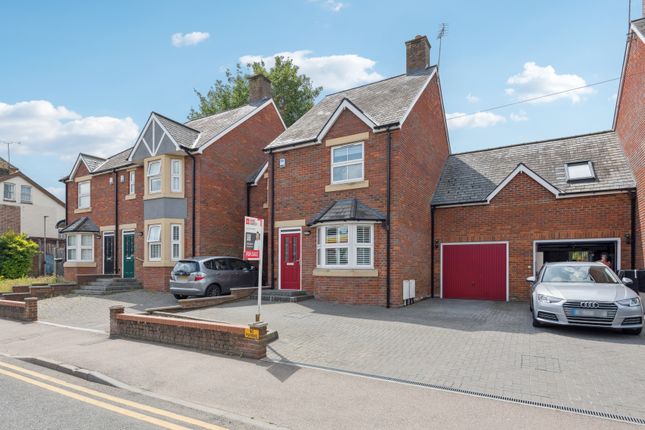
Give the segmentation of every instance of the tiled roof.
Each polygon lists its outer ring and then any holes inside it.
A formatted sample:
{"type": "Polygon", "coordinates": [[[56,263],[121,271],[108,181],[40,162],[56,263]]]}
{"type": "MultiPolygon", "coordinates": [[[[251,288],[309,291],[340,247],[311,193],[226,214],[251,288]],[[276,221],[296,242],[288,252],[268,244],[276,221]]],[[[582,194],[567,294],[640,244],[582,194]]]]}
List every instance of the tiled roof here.
{"type": "Polygon", "coordinates": [[[645,17],[640,19],[632,21],[633,25],[643,38],[644,36],[645,38],[645,17]]]}
{"type": "Polygon", "coordinates": [[[195,148],[199,148],[231,126],[261,106],[266,100],[260,103],[250,104],[237,108],[195,120],[186,123],[184,125],[200,132],[199,138],[190,147],[195,148]]]}
{"type": "Polygon", "coordinates": [[[366,205],[355,199],[346,199],[335,201],[318,213],[313,219],[308,222],[308,225],[314,225],[320,223],[342,221],[385,221],[385,217],[381,212],[366,205]]]}
{"type": "Polygon", "coordinates": [[[102,172],[123,167],[132,164],[128,159],[132,148],[129,148],[125,150],[110,157],[97,167],[92,173],[102,172]]]}
{"type": "Polygon", "coordinates": [[[90,218],[85,216],[78,219],[59,231],[61,233],[85,232],[88,233],[96,233],[100,231],[98,227],[90,218]]]}
{"type": "Polygon", "coordinates": [[[381,126],[401,122],[416,100],[420,92],[424,88],[436,68],[431,67],[414,75],[402,75],[325,96],[323,100],[311,109],[271,143],[266,149],[272,149],[317,139],[320,132],[342,102],[347,99],[367,116],[381,126]]]}
{"type": "Polygon", "coordinates": [[[80,154],[81,157],[84,162],[88,168],[90,172],[93,172],[98,166],[104,162],[106,162],[104,158],[94,156],[86,154],[80,154]]]}
{"type": "Polygon", "coordinates": [[[470,203],[486,201],[487,196],[521,163],[565,194],[574,193],[617,190],[635,188],[635,182],[628,163],[616,133],[611,131],[558,139],[528,143],[467,153],[455,154],[449,156],[431,204],[440,205],[470,203]],[[592,161],[597,180],[568,182],[565,170],[565,163],[592,161]]]}
{"type": "Polygon", "coordinates": [[[164,116],[156,113],[155,116],[175,141],[179,145],[189,148],[193,146],[199,135],[199,131],[198,131],[164,116]]]}

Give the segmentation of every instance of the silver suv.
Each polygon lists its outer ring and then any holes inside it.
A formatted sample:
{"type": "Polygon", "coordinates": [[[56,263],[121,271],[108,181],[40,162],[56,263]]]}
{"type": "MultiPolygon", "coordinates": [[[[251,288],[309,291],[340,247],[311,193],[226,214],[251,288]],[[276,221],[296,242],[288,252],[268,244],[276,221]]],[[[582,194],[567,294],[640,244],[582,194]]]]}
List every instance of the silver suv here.
{"type": "Polygon", "coordinates": [[[170,291],[176,299],[182,299],[191,296],[216,296],[230,293],[230,288],[257,286],[258,272],[256,267],[240,259],[226,256],[206,256],[182,260],[177,263],[171,272],[170,291]]]}

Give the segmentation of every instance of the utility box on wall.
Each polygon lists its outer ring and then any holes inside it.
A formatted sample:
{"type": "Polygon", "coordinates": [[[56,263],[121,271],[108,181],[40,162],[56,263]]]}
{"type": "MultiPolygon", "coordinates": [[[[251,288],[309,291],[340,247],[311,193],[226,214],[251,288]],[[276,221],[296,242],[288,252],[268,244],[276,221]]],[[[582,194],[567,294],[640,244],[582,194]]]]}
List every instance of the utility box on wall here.
{"type": "Polygon", "coordinates": [[[416,295],[416,285],[415,280],[403,280],[403,297],[404,305],[408,305],[414,303],[416,295]]]}

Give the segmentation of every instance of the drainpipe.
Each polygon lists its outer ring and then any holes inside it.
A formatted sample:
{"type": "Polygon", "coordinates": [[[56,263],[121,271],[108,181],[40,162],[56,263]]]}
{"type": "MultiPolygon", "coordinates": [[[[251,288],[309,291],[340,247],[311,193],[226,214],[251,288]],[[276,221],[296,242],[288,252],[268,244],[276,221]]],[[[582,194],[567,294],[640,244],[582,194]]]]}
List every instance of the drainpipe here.
{"type": "Polygon", "coordinates": [[[631,204],[631,242],[630,246],[631,256],[631,261],[632,269],[637,270],[636,263],[636,242],[637,244],[636,237],[636,203],[637,205],[636,196],[636,192],[632,191],[630,192],[631,204]]]}
{"type": "Polygon", "coordinates": [[[191,210],[192,225],[191,232],[191,251],[192,257],[196,257],[196,157],[192,154],[192,150],[188,148],[182,146],[182,148],[187,155],[191,158],[192,162],[192,195],[191,210]]]}
{"type": "Polygon", "coordinates": [[[118,174],[116,170],[113,170],[115,186],[115,221],[114,244],[114,248],[113,252],[114,260],[114,274],[119,274],[119,268],[118,260],[119,262],[118,253],[119,219],[119,213],[118,184],[118,174]]]}
{"type": "Polygon", "coordinates": [[[271,257],[271,274],[270,281],[271,289],[275,289],[274,274],[275,259],[274,250],[274,237],[275,227],[274,223],[275,207],[275,178],[274,180],[275,172],[275,155],[272,151],[270,154],[271,161],[270,159],[270,226],[269,237],[271,241],[270,247],[271,257]]]}
{"type": "Polygon", "coordinates": [[[388,129],[387,151],[386,160],[386,241],[386,308],[391,308],[391,157],[392,133],[390,129],[388,129]]]}
{"type": "Polygon", "coordinates": [[[246,216],[250,216],[250,192],[251,186],[248,182],[246,185],[246,216]]]}
{"type": "Polygon", "coordinates": [[[431,273],[431,298],[435,298],[435,284],[434,280],[435,274],[435,207],[431,205],[431,267],[430,265],[431,273]]]}

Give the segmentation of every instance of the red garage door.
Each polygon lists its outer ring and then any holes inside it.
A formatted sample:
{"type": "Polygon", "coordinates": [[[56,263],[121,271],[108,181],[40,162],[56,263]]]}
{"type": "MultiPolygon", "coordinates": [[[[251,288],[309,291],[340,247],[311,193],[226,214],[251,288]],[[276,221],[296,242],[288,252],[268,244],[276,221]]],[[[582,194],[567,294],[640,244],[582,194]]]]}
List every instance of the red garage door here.
{"type": "Polygon", "coordinates": [[[479,244],[465,243],[463,244],[448,244],[442,245],[442,265],[441,269],[443,297],[447,298],[493,300],[507,300],[506,294],[507,286],[507,243],[485,243],[479,244]]]}

